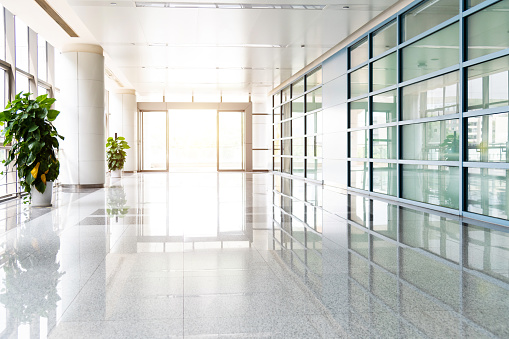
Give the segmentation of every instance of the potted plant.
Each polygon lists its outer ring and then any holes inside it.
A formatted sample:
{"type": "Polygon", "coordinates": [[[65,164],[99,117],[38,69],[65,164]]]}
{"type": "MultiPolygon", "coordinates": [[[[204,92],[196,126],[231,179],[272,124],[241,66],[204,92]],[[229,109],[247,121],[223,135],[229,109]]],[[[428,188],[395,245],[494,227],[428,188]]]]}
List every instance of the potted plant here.
{"type": "Polygon", "coordinates": [[[126,159],[126,154],[125,150],[130,148],[124,137],[117,137],[115,134],[115,138],[109,137],[106,144],[107,150],[107,160],[108,168],[111,172],[111,177],[121,177],[121,172],[124,166],[126,159]]]}
{"type": "Polygon", "coordinates": [[[4,127],[1,134],[5,139],[3,145],[11,145],[7,159],[2,161],[7,167],[11,163],[16,166],[20,186],[29,195],[25,197],[24,203],[31,201],[33,206],[51,206],[52,183],[58,177],[60,164],[56,156],[59,146],[59,138],[63,140],[63,136],[59,135],[52,123],[61,112],[51,108],[56,99],[48,98],[46,94],[39,96],[34,100],[28,98],[32,93],[20,93],[16,95],[14,100],[8,103],[5,110],[0,113],[0,124],[4,127]]]}

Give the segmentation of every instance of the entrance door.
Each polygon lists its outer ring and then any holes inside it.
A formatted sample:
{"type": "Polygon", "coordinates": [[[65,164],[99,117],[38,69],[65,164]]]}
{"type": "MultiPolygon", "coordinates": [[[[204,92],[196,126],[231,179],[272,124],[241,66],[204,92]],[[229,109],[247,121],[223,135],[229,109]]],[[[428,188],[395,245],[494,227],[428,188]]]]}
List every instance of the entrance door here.
{"type": "Polygon", "coordinates": [[[234,170],[244,170],[244,112],[228,111],[218,111],[217,120],[217,165],[217,171],[234,170]]]}
{"type": "Polygon", "coordinates": [[[167,148],[167,111],[158,111],[156,112],[142,112],[142,138],[143,142],[142,144],[143,148],[142,153],[142,169],[145,171],[165,171],[168,169],[167,148]]]}

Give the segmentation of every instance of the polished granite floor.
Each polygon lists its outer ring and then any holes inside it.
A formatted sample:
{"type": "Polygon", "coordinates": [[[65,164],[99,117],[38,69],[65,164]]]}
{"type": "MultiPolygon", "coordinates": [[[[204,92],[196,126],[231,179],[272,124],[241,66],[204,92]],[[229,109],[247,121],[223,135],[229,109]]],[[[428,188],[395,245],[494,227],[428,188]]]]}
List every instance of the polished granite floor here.
{"type": "Polygon", "coordinates": [[[217,173],[149,173],[129,175],[112,181],[103,189],[58,189],[53,208],[29,208],[14,200],[0,205],[1,248],[0,338],[386,338],[509,338],[509,230],[491,225],[483,225],[444,215],[356,195],[347,195],[304,182],[267,174],[217,173]]]}

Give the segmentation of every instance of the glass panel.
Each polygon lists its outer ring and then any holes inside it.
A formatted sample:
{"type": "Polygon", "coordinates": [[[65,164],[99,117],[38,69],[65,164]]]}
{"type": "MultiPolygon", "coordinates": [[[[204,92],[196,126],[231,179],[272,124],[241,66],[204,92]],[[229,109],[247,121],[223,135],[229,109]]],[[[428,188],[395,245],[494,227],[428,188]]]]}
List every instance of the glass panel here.
{"type": "Polygon", "coordinates": [[[292,120],[292,136],[303,136],[304,134],[304,117],[299,117],[301,118],[293,119],[292,120]]]}
{"type": "Polygon", "coordinates": [[[300,95],[304,93],[304,77],[302,77],[302,78],[293,84],[292,85],[292,98],[295,98],[300,95]]]}
{"type": "Polygon", "coordinates": [[[37,96],[47,94],[49,97],[49,90],[43,87],[39,86],[38,87],[37,95],[39,95],[37,96]]]}
{"type": "Polygon", "coordinates": [[[397,90],[386,92],[372,97],[373,125],[379,124],[383,124],[397,121],[397,90]]]}
{"type": "Polygon", "coordinates": [[[317,157],[321,156],[321,151],[320,153],[318,149],[321,145],[321,136],[313,136],[311,137],[307,137],[306,140],[307,144],[306,145],[307,153],[306,155],[310,157],[317,157]]]}
{"type": "Polygon", "coordinates": [[[402,52],[403,64],[402,70],[403,74],[403,81],[404,81],[428,74],[459,63],[459,24],[455,23],[431,35],[419,40],[408,46],[404,47],[402,52]]]}
{"type": "Polygon", "coordinates": [[[350,74],[350,98],[356,97],[360,95],[367,94],[369,91],[369,85],[368,81],[369,79],[369,75],[368,66],[365,66],[351,73],[350,74]]]}
{"type": "Polygon", "coordinates": [[[293,160],[293,170],[292,174],[298,176],[302,177],[304,176],[305,166],[305,162],[304,158],[298,157],[294,157],[293,160]]]}
{"type": "Polygon", "coordinates": [[[282,169],[284,173],[291,174],[291,165],[292,159],[288,157],[282,157],[282,169]]]}
{"type": "Polygon", "coordinates": [[[5,60],[6,55],[5,54],[5,38],[6,34],[5,33],[4,14],[4,8],[1,4],[0,7],[0,59],[5,60]]]}
{"type": "Polygon", "coordinates": [[[286,101],[290,100],[290,86],[287,87],[282,90],[282,102],[286,102],[286,101]]]}
{"type": "Polygon", "coordinates": [[[378,60],[373,63],[372,89],[374,91],[376,91],[395,84],[397,83],[397,57],[395,52],[378,60]]]}
{"type": "Polygon", "coordinates": [[[47,81],[47,60],[46,41],[39,35],[37,35],[38,39],[38,78],[47,81]]]}
{"type": "Polygon", "coordinates": [[[28,93],[30,92],[30,88],[29,79],[21,73],[17,72],[16,73],[16,93],[20,93],[22,90],[24,93],[28,93]]]}
{"type": "Polygon", "coordinates": [[[350,48],[350,68],[352,68],[368,60],[369,56],[368,42],[367,38],[364,38],[358,43],[354,46],[350,48]]]}
{"type": "Polygon", "coordinates": [[[283,139],[282,142],[283,150],[282,148],[283,153],[281,154],[286,155],[291,155],[292,147],[291,149],[292,143],[292,139],[283,139]]]}
{"type": "Polygon", "coordinates": [[[397,25],[395,21],[393,21],[378,31],[374,33],[372,38],[373,44],[373,57],[383,53],[388,50],[394,48],[397,44],[397,25]]]}
{"type": "Polygon", "coordinates": [[[350,162],[350,186],[356,188],[365,190],[369,190],[369,163],[365,162],[350,162]]]}
{"type": "Polygon", "coordinates": [[[445,75],[411,85],[403,88],[402,116],[402,120],[408,120],[459,113],[459,72],[453,72],[445,75]]]}
{"type": "Polygon", "coordinates": [[[274,107],[278,106],[281,102],[281,92],[279,91],[273,95],[273,107],[274,107]]]}
{"type": "Polygon", "coordinates": [[[273,141],[273,155],[277,155],[275,156],[281,155],[281,140],[278,139],[273,141]]]}
{"type": "Polygon", "coordinates": [[[497,114],[468,118],[468,161],[497,162],[508,162],[507,150],[509,131],[509,124],[508,113],[497,114]]]}
{"type": "Polygon", "coordinates": [[[291,105],[292,109],[292,117],[296,117],[301,116],[304,114],[304,98],[305,96],[304,95],[292,101],[291,105]]]}
{"type": "Polygon", "coordinates": [[[467,17],[467,43],[468,47],[467,51],[468,59],[472,59],[505,49],[509,47],[509,36],[507,33],[509,30],[509,0],[503,0],[472,15],[467,17]]]}
{"type": "Polygon", "coordinates": [[[28,28],[19,17],[15,16],[15,55],[16,67],[23,70],[27,72],[29,71],[28,60],[28,28]]]}
{"type": "Polygon", "coordinates": [[[273,158],[273,170],[276,171],[280,172],[281,170],[281,157],[277,156],[273,158]]]}
{"type": "Polygon", "coordinates": [[[403,198],[441,206],[458,209],[459,205],[459,167],[419,165],[403,165],[403,178],[402,182],[403,188],[403,198]]]}
{"type": "Polygon", "coordinates": [[[306,78],[306,90],[310,90],[315,87],[322,84],[322,68],[320,67],[315,70],[307,75],[306,78]]]}
{"type": "Polygon", "coordinates": [[[373,191],[376,192],[390,195],[397,196],[397,164],[377,163],[373,163],[373,191]]]}
{"type": "Polygon", "coordinates": [[[473,110],[486,109],[494,107],[507,106],[509,103],[509,57],[504,57],[476,65],[468,68],[468,110],[473,110]]]}
{"type": "Polygon", "coordinates": [[[372,205],[373,211],[372,215],[373,227],[372,226],[373,231],[386,236],[396,241],[398,237],[398,206],[381,201],[377,200],[372,200],[372,205]]]}
{"type": "Polygon", "coordinates": [[[306,95],[306,112],[309,112],[322,108],[322,88],[319,88],[306,95]]]}
{"type": "MultiPolygon", "coordinates": [[[[169,118],[168,128],[169,148],[169,157],[170,171],[189,171],[196,172],[217,170],[218,166],[217,149],[217,110],[198,110],[180,109],[182,110],[171,109],[168,114],[169,118]],[[192,118],[193,124],[189,123],[192,118]]],[[[228,133],[238,133],[231,130],[240,128],[235,123],[235,127],[229,126],[228,133]]]]}
{"type": "Polygon", "coordinates": [[[322,159],[312,158],[307,158],[306,161],[306,166],[307,172],[306,177],[310,179],[318,180],[322,180],[322,159]]]}
{"type": "Polygon", "coordinates": [[[218,136],[219,148],[219,170],[236,169],[240,170],[243,169],[243,160],[244,156],[243,151],[243,112],[230,112],[223,111],[218,112],[219,116],[218,136]]]}
{"type": "Polygon", "coordinates": [[[310,114],[306,115],[305,120],[306,118],[306,134],[313,134],[317,133],[316,118],[316,113],[312,113],[314,114],[310,114]]]}
{"type": "Polygon", "coordinates": [[[350,132],[350,157],[355,158],[368,158],[368,134],[369,130],[361,130],[359,131],[350,132]]]}
{"type": "Polygon", "coordinates": [[[291,125],[292,121],[291,120],[287,120],[282,123],[282,134],[283,138],[290,137],[291,137],[291,125]]]}
{"type": "Polygon", "coordinates": [[[282,119],[285,120],[291,118],[291,103],[287,103],[281,106],[282,110],[282,119]]]}
{"type": "Polygon", "coordinates": [[[459,14],[459,0],[428,0],[416,7],[415,7],[403,15],[404,31],[404,41],[408,40],[459,14]]]}
{"type": "Polygon", "coordinates": [[[142,144],[143,148],[143,170],[166,170],[166,112],[142,112],[143,124],[143,140],[142,144]]]}
{"type": "Polygon", "coordinates": [[[369,123],[368,98],[357,100],[349,103],[349,114],[350,128],[353,128],[367,126],[369,123]]]}
{"type": "Polygon", "coordinates": [[[397,126],[392,127],[373,129],[373,139],[372,143],[373,151],[373,158],[378,159],[396,159],[397,155],[397,126]]]}
{"type": "Polygon", "coordinates": [[[5,108],[6,104],[7,104],[6,95],[6,76],[7,74],[5,70],[1,69],[0,70],[0,106],[2,109],[5,108]]]}
{"type": "Polygon", "coordinates": [[[408,160],[430,160],[455,161],[459,161],[459,119],[439,121],[417,124],[404,125],[402,131],[403,135],[402,144],[403,159],[408,160]]]}
{"type": "Polygon", "coordinates": [[[509,204],[507,192],[507,184],[509,181],[509,172],[503,169],[469,168],[468,171],[467,195],[468,193],[467,210],[471,212],[499,218],[508,219],[509,214],[509,204]]]}
{"type": "Polygon", "coordinates": [[[467,3],[468,8],[474,7],[475,6],[487,0],[469,0],[467,1],[468,5],[467,3]]]}
{"type": "Polygon", "coordinates": [[[303,157],[304,156],[305,148],[304,142],[305,138],[294,138],[292,142],[292,155],[295,156],[299,156],[303,157]]]}

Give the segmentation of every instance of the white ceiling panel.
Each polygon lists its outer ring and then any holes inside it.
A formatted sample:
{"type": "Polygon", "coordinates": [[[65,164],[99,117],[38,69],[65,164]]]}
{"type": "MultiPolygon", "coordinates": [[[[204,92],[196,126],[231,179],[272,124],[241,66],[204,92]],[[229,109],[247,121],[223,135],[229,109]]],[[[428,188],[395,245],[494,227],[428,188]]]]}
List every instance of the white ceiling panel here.
{"type": "MultiPolygon", "coordinates": [[[[219,91],[265,95],[269,90],[301,69],[397,1],[391,0],[346,1],[341,3],[335,1],[291,1],[285,0],[284,4],[302,4],[327,5],[324,10],[256,9],[140,8],[132,0],[85,1],[68,0],[68,3],[113,62],[139,93],[158,93],[179,88],[183,91],[219,91]],[[351,6],[347,11],[342,7],[346,5],[351,6]]],[[[243,4],[279,4],[284,1],[256,1],[242,1],[243,4]]],[[[201,0],[188,3],[213,3],[201,0]]],[[[219,2],[236,4],[235,0],[219,2]]]]}

